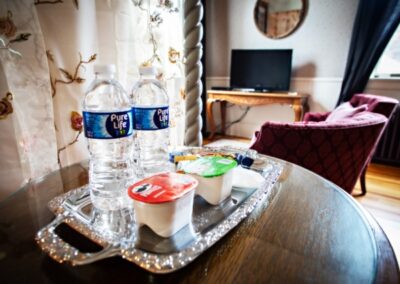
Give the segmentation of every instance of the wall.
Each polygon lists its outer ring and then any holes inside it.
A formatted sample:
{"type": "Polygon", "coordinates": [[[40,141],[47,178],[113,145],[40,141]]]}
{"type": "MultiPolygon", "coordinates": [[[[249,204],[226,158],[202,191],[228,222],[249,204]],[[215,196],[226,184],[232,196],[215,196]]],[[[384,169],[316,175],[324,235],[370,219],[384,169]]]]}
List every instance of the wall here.
{"type": "MultiPolygon", "coordinates": [[[[291,90],[309,94],[309,106],[311,111],[323,111],[330,110],[335,106],[340,89],[342,76],[344,72],[353,23],[359,0],[315,1],[309,0],[308,9],[305,19],[299,29],[286,38],[277,40],[269,39],[258,31],[253,20],[253,10],[257,0],[209,0],[206,4],[206,86],[207,90],[213,86],[229,86],[230,49],[284,49],[289,48],[293,49],[293,68],[291,86],[291,90]]],[[[267,120],[291,121],[295,118],[289,106],[267,106],[253,107],[243,120],[229,128],[227,133],[231,135],[250,137],[254,131],[259,128],[262,123],[267,120]]],[[[227,116],[227,122],[237,119],[245,109],[236,106],[228,107],[227,116]]],[[[217,107],[215,113],[218,117],[217,107]]]]}

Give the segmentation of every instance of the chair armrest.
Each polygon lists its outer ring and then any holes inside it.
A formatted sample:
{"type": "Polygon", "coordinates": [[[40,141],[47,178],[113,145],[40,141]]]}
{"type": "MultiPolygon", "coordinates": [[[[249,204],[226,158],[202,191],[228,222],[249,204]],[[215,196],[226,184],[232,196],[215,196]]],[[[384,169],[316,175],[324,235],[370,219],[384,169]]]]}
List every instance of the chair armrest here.
{"type": "Polygon", "coordinates": [[[392,98],[383,96],[379,96],[370,94],[356,94],[351,98],[350,102],[352,106],[356,107],[360,105],[366,104],[368,107],[368,111],[382,114],[389,119],[393,113],[399,102],[397,99],[392,98]]]}
{"type": "Polygon", "coordinates": [[[306,122],[318,122],[325,121],[328,116],[331,113],[329,112],[307,112],[304,116],[303,121],[306,122]]]}

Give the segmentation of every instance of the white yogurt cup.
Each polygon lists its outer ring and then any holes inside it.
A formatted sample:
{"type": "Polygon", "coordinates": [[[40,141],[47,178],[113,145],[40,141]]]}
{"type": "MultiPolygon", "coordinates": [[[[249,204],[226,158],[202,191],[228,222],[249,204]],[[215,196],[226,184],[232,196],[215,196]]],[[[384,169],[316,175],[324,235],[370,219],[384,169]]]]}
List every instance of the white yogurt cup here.
{"type": "Polygon", "coordinates": [[[193,161],[186,161],[182,163],[181,169],[186,173],[196,178],[199,182],[196,190],[196,194],[199,195],[212,205],[217,205],[230,196],[232,189],[232,185],[233,169],[237,166],[237,162],[233,159],[217,156],[206,156],[193,161]]]}
{"type": "Polygon", "coordinates": [[[146,225],[154,231],[158,235],[166,238],[173,235],[191,222],[193,207],[193,202],[195,191],[198,181],[189,175],[174,173],[161,173],[140,181],[129,187],[128,194],[132,199],[135,212],[135,220],[138,227],[146,225]]]}

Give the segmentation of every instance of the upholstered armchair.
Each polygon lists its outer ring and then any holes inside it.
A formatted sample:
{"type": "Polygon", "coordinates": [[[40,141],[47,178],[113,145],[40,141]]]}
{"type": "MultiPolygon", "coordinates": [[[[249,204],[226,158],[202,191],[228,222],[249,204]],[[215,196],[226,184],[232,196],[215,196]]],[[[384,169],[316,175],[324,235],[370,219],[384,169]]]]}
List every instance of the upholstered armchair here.
{"type": "Polygon", "coordinates": [[[284,123],[269,121],[263,124],[260,130],[256,132],[250,148],[256,150],[260,153],[280,158],[304,167],[324,177],[351,193],[359,177],[361,178],[362,195],[366,193],[365,178],[366,169],[387,123],[397,104],[397,100],[385,97],[363,94],[357,94],[348,102],[341,105],[331,112],[323,113],[306,113],[302,122],[284,123]]]}

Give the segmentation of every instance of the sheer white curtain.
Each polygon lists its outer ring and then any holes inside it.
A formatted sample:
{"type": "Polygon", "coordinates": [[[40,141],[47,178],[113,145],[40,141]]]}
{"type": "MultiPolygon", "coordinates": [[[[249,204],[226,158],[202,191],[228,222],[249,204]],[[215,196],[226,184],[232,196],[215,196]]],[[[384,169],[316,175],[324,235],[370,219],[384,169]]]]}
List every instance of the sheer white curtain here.
{"type": "Polygon", "coordinates": [[[32,0],[6,1],[2,0],[0,6],[0,101],[12,105],[12,111],[2,104],[0,110],[0,137],[1,141],[0,154],[0,200],[30,180],[45,175],[54,170],[88,158],[85,138],[81,130],[81,105],[85,89],[93,78],[93,65],[112,63],[117,65],[117,77],[128,92],[138,79],[138,67],[146,61],[158,67],[161,79],[167,85],[171,106],[171,144],[176,145],[183,144],[184,120],[184,108],[182,44],[182,12],[181,1],[155,0],[32,0]]]}

